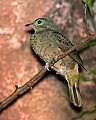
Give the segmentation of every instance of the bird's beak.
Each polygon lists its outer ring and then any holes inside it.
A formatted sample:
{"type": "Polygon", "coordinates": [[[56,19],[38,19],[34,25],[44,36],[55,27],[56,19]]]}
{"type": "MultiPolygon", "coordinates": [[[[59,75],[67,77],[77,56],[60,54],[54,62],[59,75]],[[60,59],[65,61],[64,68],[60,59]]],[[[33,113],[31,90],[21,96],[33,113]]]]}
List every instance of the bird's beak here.
{"type": "Polygon", "coordinates": [[[35,30],[35,25],[34,27],[33,23],[29,23],[29,24],[24,25],[30,27],[35,30]]]}
{"type": "Polygon", "coordinates": [[[29,23],[29,24],[24,25],[29,27],[32,28],[32,32],[34,35],[35,31],[35,25],[34,27],[33,23],[29,23]]]}
{"type": "Polygon", "coordinates": [[[32,24],[27,24],[24,26],[30,26],[32,24]]]}

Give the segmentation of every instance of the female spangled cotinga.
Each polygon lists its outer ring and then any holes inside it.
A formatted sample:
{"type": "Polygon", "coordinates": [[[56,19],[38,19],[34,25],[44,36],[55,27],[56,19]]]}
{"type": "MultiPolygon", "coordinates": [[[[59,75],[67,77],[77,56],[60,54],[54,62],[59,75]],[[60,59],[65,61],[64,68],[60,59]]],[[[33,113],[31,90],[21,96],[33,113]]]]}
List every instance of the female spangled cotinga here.
{"type": "MultiPolygon", "coordinates": [[[[51,21],[47,19],[43,18],[38,18],[33,22],[29,24],[26,24],[26,26],[30,26],[35,31],[34,34],[31,35],[30,42],[31,46],[36,54],[43,60],[47,63],[51,62],[53,58],[55,58],[62,54],[63,54],[69,49],[73,46],[73,45],[68,38],[60,33],[56,25],[51,21]]],[[[70,100],[75,106],[81,107],[82,105],[82,100],[80,94],[78,83],[78,79],[73,76],[79,73],[78,69],[78,65],[79,65],[83,66],[82,61],[76,50],[75,50],[72,52],[64,58],[55,63],[53,67],[51,68],[53,69],[58,73],[63,76],[67,80],[68,84],[70,100]]]]}

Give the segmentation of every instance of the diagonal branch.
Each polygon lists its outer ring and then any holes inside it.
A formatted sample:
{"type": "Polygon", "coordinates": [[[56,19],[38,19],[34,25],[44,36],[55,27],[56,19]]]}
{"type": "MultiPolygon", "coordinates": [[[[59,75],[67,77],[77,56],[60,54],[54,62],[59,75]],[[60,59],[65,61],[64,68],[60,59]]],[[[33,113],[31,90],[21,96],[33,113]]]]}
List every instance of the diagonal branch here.
{"type": "Polygon", "coordinates": [[[34,85],[35,87],[35,84],[39,82],[42,77],[47,70],[48,69],[52,67],[56,62],[65,57],[71,52],[76,49],[78,48],[93,37],[96,36],[96,33],[95,33],[93,34],[92,34],[88,36],[80,41],[70,49],[66,52],[65,53],[65,54],[58,56],[56,60],[54,58],[48,65],[46,69],[45,65],[34,77],[30,79],[27,83],[20,87],[17,86],[19,85],[15,85],[16,89],[12,94],[1,102],[0,103],[0,111],[6,107],[7,106],[13,101],[28,90],[32,88],[34,85]]]}
{"type": "Polygon", "coordinates": [[[54,58],[48,65],[47,67],[44,66],[37,74],[26,83],[22,86],[20,87],[17,85],[15,85],[16,88],[14,92],[8,97],[1,102],[0,103],[0,111],[1,111],[7,106],[11,103],[21,95],[23,94],[34,86],[35,86],[36,83],[38,83],[46,71],[50,68],[57,62],[61,59],[63,59],[65,57],[74,50],[78,48],[82,45],[88,41],[93,37],[96,37],[96,32],[91,32],[87,25],[87,19],[86,14],[87,6],[85,6],[84,17],[84,21],[86,28],[86,29],[88,32],[88,36],[80,41],[76,44],[70,49],[66,52],[64,53],[66,54],[63,54],[57,57],[57,59],[54,58]]]}

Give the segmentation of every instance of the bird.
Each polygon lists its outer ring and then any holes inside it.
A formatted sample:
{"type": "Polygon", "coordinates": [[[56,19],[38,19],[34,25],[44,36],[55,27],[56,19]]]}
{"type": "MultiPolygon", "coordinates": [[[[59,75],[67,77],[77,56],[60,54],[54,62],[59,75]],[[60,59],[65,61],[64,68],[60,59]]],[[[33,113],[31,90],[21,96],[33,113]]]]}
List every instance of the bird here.
{"type": "MultiPolygon", "coordinates": [[[[55,60],[58,56],[63,54],[70,49],[73,45],[71,41],[64,35],[60,33],[56,24],[54,24],[54,22],[47,18],[37,18],[37,19],[30,23],[25,25],[30,27],[34,30],[34,34],[31,34],[30,41],[30,45],[35,53],[46,63],[46,65],[51,62],[55,57],[55,60]]],[[[81,95],[79,88],[79,79],[73,76],[79,74],[79,66],[85,67],[84,66],[82,60],[79,55],[78,51],[76,50],[74,50],[64,58],[56,62],[52,67],[53,71],[54,70],[62,76],[67,80],[68,86],[69,96],[71,103],[78,107],[81,107],[83,103],[81,95]]]]}

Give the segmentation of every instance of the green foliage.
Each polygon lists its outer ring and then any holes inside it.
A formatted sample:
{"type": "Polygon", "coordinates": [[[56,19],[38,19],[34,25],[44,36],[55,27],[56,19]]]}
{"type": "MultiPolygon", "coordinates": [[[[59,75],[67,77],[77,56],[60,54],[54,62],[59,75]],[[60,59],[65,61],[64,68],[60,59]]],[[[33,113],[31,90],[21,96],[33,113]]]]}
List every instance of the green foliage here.
{"type": "Polygon", "coordinates": [[[81,80],[82,81],[86,82],[87,80],[88,82],[88,78],[87,78],[81,74],[77,74],[79,75],[75,75],[74,77],[81,80]]]}
{"type": "Polygon", "coordinates": [[[79,79],[84,82],[91,81],[92,82],[96,82],[96,68],[89,70],[89,73],[93,75],[93,77],[94,78],[90,79],[81,74],[75,75],[74,76],[74,77],[79,79]]]}
{"type": "Polygon", "coordinates": [[[95,76],[91,79],[92,82],[96,82],[96,68],[93,69],[89,71],[89,72],[95,76]]]}
{"type": "Polygon", "coordinates": [[[83,116],[86,115],[91,115],[96,114],[96,107],[95,105],[92,109],[82,112],[79,116],[71,119],[72,120],[83,120],[83,116]]]}
{"type": "Polygon", "coordinates": [[[89,72],[94,75],[96,75],[96,68],[92,69],[89,71],[89,72]]]}
{"type": "Polygon", "coordinates": [[[90,41],[90,42],[83,45],[79,50],[79,52],[81,52],[85,50],[86,49],[90,48],[92,46],[96,46],[96,41],[94,40],[92,41],[90,41]]]}
{"type": "MultiPolygon", "coordinates": [[[[93,15],[92,6],[94,0],[88,0],[88,7],[90,11],[91,15],[93,15]]],[[[87,0],[83,0],[83,1],[85,4],[87,0]]]]}
{"type": "Polygon", "coordinates": [[[92,82],[96,82],[96,77],[95,77],[91,79],[92,82]]]}

